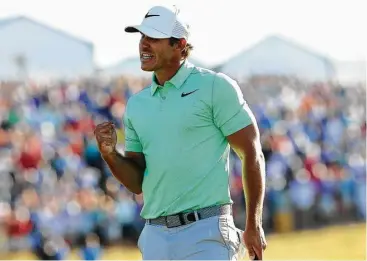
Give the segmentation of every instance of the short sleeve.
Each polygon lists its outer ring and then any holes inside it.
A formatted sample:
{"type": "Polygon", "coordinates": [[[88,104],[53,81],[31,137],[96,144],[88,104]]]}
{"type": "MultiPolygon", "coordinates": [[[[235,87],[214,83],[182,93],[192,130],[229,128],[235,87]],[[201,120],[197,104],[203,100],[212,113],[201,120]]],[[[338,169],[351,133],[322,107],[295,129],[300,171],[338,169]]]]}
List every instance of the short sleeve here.
{"type": "Polygon", "coordinates": [[[215,125],[220,129],[222,133],[226,136],[230,135],[247,126],[253,123],[252,121],[251,112],[236,81],[233,80],[229,77],[222,73],[218,73],[213,83],[212,101],[213,111],[213,116],[215,125]]]}
{"type": "Polygon", "coordinates": [[[124,125],[125,139],[125,151],[138,152],[142,152],[143,149],[138,136],[131,122],[130,116],[129,113],[128,106],[127,104],[126,109],[123,118],[124,125]]]}

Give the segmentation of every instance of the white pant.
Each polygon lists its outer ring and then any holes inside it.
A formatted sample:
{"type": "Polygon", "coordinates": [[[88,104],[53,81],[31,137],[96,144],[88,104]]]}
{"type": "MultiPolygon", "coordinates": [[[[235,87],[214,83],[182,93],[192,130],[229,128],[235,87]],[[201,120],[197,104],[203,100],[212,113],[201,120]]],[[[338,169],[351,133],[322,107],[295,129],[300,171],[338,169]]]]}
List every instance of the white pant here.
{"type": "Polygon", "coordinates": [[[222,215],[200,220],[190,224],[178,227],[168,228],[164,226],[156,225],[146,224],[138,240],[138,246],[142,254],[144,260],[237,260],[241,242],[242,233],[235,227],[232,215],[222,215]]]}

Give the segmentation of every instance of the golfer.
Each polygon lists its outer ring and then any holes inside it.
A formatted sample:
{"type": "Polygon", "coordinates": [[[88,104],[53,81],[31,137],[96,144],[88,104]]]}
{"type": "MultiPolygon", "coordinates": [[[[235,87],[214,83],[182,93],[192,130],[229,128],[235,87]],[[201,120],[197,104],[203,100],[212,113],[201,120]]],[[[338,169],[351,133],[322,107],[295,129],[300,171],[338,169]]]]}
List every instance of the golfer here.
{"type": "Polygon", "coordinates": [[[117,139],[114,124],[107,122],[99,125],[94,129],[100,152],[113,174],[127,189],[136,194],[143,193],[144,203],[141,215],[147,222],[137,242],[144,260],[236,260],[242,237],[250,257],[261,259],[266,245],[262,224],[262,215],[265,184],[265,167],[256,120],[245,101],[237,83],[226,75],[197,67],[186,61],[193,47],[188,41],[189,31],[188,26],[181,21],[177,11],[157,5],[148,11],[140,25],[125,27],[127,33],[141,33],[139,48],[142,70],[153,72],[152,84],[128,99],[124,116],[125,136],[125,152],[123,156],[115,150],[117,139]],[[243,185],[246,202],[245,232],[241,232],[235,226],[232,214],[229,180],[229,159],[230,147],[237,153],[243,164],[243,185]]]}

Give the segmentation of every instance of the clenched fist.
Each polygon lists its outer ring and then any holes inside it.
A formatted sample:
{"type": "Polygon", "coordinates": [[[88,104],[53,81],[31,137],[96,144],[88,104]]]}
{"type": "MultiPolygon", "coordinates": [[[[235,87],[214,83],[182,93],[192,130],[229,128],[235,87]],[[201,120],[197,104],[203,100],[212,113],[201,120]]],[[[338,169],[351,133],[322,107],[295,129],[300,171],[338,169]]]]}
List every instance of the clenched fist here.
{"type": "Polygon", "coordinates": [[[107,155],[114,152],[115,151],[115,147],[117,143],[117,136],[114,124],[111,122],[104,122],[106,123],[98,124],[94,130],[94,134],[96,138],[100,152],[102,155],[107,155]]]}

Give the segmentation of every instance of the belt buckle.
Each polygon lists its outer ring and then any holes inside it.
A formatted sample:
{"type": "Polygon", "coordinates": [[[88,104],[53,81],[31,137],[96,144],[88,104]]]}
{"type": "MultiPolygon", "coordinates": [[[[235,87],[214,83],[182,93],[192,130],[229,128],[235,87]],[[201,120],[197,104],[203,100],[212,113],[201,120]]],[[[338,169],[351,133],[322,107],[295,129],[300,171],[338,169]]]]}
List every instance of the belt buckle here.
{"type": "Polygon", "coordinates": [[[166,227],[168,228],[172,228],[177,227],[181,225],[181,221],[177,222],[176,219],[178,219],[178,217],[173,215],[169,216],[166,216],[165,219],[166,227]]]}
{"type": "Polygon", "coordinates": [[[194,211],[189,213],[186,213],[185,216],[185,220],[186,220],[190,223],[192,223],[200,220],[199,214],[197,210],[194,211]]]}

